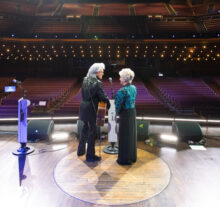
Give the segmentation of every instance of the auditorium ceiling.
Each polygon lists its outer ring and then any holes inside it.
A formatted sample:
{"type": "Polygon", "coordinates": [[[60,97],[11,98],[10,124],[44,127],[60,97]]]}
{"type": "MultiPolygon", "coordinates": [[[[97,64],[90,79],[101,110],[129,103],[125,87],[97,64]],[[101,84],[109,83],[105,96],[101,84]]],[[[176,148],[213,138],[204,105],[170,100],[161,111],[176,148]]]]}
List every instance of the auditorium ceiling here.
{"type": "Polygon", "coordinates": [[[130,16],[151,15],[174,16],[198,16],[212,14],[218,14],[220,10],[220,2],[217,0],[105,0],[103,4],[103,0],[0,0],[0,15],[8,14],[8,15],[43,16],[110,16],[130,16]]]}

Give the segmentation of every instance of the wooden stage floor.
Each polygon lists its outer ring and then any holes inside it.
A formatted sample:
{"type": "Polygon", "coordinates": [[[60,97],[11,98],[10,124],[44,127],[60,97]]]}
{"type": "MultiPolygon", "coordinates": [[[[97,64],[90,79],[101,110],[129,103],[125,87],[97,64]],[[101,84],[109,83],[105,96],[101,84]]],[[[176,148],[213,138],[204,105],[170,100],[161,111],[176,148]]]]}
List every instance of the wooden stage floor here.
{"type": "MultiPolygon", "coordinates": [[[[121,167],[115,163],[115,158],[110,155],[102,154],[103,159],[99,164],[89,164],[85,162],[85,156],[77,158],[76,153],[78,142],[73,132],[68,138],[51,139],[50,141],[43,141],[36,143],[27,144],[35,148],[35,152],[23,158],[19,159],[11,153],[20,146],[18,145],[16,135],[12,133],[2,133],[0,128],[0,164],[1,168],[0,173],[0,205],[6,207],[33,207],[37,206],[46,207],[81,207],[110,206],[149,207],[156,207],[160,206],[165,207],[218,207],[220,202],[220,140],[207,139],[207,143],[206,150],[202,151],[198,150],[191,150],[187,144],[181,143],[177,145],[151,146],[147,145],[143,142],[138,142],[138,162],[131,167],[121,167]],[[109,191],[104,188],[99,188],[106,179],[112,181],[118,180],[114,185],[108,183],[109,191]],[[128,187],[127,183],[137,189],[132,190],[128,187]],[[151,196],[148,190],[153,186],[151,196]],[[151,178],[157,178],[150,184],[151,178]],[[98,195],[100,199],[94,198],[94,195],[98,195]],[[82,186],[88,183],[92,185],[82,186]],[[142,184],[137,187],[137,183],[142,184]],[[111,203],[108,198],[112,199],[111,203]],[[134,198],[137,200],[130,200],[134,198]]],[[[72,129],[66,125],[62,125],[62,127],[55,127],[55,131],[60,132],[67,131],[72,132],[72,129]]],[[[103,141],[102,147],[107,145],[107,141],[103,141]]],[[[13,130],[12,126],[8,131],[13,130]]]]}

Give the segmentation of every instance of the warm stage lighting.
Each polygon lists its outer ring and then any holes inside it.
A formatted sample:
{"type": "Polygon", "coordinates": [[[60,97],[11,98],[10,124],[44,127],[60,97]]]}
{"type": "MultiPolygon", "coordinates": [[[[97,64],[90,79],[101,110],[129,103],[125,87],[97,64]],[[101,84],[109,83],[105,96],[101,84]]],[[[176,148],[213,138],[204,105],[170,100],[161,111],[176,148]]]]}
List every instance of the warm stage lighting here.
{"type": "Polygon", "coordinates": [[[160,137],[161,140],[165,142],[177,142],[178,141],[178,137],[174,135],[168,134],[161,134],[160,137]]]}
{"type": "Polygon", "coordinates": [[[54,139],[65,139],[69,137],[69,133],[65,132],[58,132],[60,133],[57,132],[55,133],[53,133],[51,137],[54,139]]]}

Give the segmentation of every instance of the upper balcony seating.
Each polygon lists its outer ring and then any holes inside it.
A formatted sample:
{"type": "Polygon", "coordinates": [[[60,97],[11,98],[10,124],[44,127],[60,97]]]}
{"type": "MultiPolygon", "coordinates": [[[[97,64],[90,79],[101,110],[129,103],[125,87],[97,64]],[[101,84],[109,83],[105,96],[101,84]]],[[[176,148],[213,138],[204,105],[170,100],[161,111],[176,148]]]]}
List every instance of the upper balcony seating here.
{"type": "Polygon", "coordinates": [[[88,4],[80,3],[82,4],[68,3],[64,3],[62,7],[62,10],[60,16],[66,16],[70,15],[79,16],[77,15],[81,16],[83,15],[86,16],[92,16],[94,12],[95,4],[88,4]]]}
{"type": "Polygon", "coordinates": [[[87,33],[94,34],[132,34],[137,33],[137,25],[133,22],[126,22],[122,21],[118,22],[119,21],[113,21],[109,19],[91,19],[88,23],[87,33]]]}
{"type": "Polygon", "coordinates": [[[135,14],[138,15],[145,15],[143,16],[150,15],[157,15],[170,16],[170,13],[168,9],[167,8],[165,3],[141,3],[139,4],[134,4],[135,14]]]}
{"type": "Polygon", "coordinates": [[[99,8],[98,13],[99,16],[129,16],[130,14],[129,9],[129,5],[127,4],[119,3],[115,4],[111,3],[113,4],[99,4],[99,8]]]}
{"type": "Polygon", "coordinates": [[[57,3],[44,3],[46,4],[42,4],[38,7],[37,11],[37,15],[45,14],[52,15],[55,11],[58,5],[57,3]]]}
{"type": "Polygon", "coordinates": [[[21,3],[23,2],[18,3],[5,0],[6,1],[1,1],[0,9],[0,13],[15,14],[19,14],[23,15],[34,16],[36,11],[37,5],[38,4],[32,3],[21,3]]]}
{"type": "Polygon", "coordinates": [[[149,27],[150,32],[154,34],[160,34],[161,32],[165,32],[169,34],[183,33],[196,33],[196,29],[194,23],[195,22],[189,21],[188,22],[182,21],[171,21],[167,22],[162,21],[158,22],[149,22],[147,23],[149,27]]]}
{"type": "Polygon", "coordinates": [[[188,4],[171,4],[171,6],[172,6],[174,10],[176,15],[179,16],[193,16],[193,14],[192,10],[189,6],[188,4]]]}
{"type": "Polygon", "coordinates": [[[81,32],[81,23],[78,21],[66,21],[68,20],[60,21],[54,21],[40,20],[35,22],[34,23],[32,29],[32,33],[38,34],[40,33],[57,34],[73,33],[77,33],[77,34],[81,32]]]}
{"type": "Polygon", "coordinates": [[[205,27],[208,32],[215,32],[220,31],[220,19],[214,19],[210,18],[208,19],[203,21],[205,27]]]}
{"type": "Polygon", "coordinates": [[[206,3],[206,4],[195,5],[192,7],[194,12],[196,16],[200,16],[207,15],[208,14],[208,10],[209,4],[206,3]]]}

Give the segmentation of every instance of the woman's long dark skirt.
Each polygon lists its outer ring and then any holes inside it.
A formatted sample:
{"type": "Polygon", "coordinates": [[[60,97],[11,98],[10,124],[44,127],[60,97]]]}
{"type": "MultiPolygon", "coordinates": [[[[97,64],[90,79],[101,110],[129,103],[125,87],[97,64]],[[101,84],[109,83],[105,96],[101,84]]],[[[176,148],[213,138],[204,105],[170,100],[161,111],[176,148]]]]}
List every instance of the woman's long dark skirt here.
{"type": "Polygon", "coordinates": [[[136,115],[136,110],[134,109],[128,109],[130,110],[125,110],[119,114],[120,117],[119,122],[119,137],[118,141],[119,147],[118,158],[117,162],[122,165],[127,165],[131,164],[137,160],[137,134],[136,115]]]}

